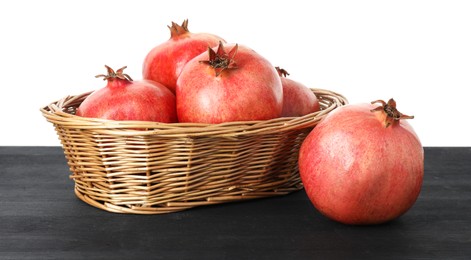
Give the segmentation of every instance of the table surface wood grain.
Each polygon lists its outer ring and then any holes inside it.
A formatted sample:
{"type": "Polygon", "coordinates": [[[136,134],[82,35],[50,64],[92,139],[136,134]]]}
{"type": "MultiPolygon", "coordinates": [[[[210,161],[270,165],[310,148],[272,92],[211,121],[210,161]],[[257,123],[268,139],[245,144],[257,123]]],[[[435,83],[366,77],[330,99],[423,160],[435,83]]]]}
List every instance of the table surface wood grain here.
{"type": "Polygon", "coordinates": [[[73,181],[68,178],[70,173],[61,147],[0,147],[0,259],[471,259],[471,147],[425,147],[425,175],[421,193],[415,205],[406,214],[389,223],[375,226],[348,226],[328,220],[315,210],[303,190],[285,196],[195,208],[180,212],[161,215],[130,215],[110,213],[93,207],[79,200],[73,192],[73,181]]]}

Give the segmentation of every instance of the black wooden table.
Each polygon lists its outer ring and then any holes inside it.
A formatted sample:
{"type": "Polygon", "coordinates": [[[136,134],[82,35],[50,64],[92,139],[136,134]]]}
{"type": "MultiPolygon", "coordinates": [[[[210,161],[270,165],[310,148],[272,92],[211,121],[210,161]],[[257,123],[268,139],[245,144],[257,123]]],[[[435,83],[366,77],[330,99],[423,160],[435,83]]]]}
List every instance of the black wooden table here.
{"type": "Polygon", "coordinates": [[[333,222],[320,215],[310,203],[303,190],[285,196],[197,208],[181,212],[161,215],[126,215],[106,212],[88,205],[76,198],[73,191],[73,181],[67,177],[70,173],[60,147],[0,147],[0,259],[214,259],[471,259],[471,148],[425,148],[425,176],[421,195],[412,209],[400,218],[387,224],[372,226],[349,226],[333,222]]]}

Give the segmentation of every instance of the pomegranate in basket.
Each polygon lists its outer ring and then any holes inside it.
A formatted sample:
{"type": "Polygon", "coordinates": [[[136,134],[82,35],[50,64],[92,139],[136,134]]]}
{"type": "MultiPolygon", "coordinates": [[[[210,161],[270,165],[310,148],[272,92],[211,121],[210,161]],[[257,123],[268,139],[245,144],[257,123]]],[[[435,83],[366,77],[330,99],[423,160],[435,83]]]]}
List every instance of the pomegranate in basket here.
{"type": "Polygon", "coordinates": [[[294,117],[306,115],[320,110],[320,105],[318,100],[316,96],[309,88],[302,84],[286,77],[289,73],[285,70],[277,66],[276,69],[281,78],[283,89],[283,102],[282,117],[294,117]]]}
{"type": "Polygon", "coordinates": [[[221,41],[217,48],[208,48],[208,52],[203,53],[188,62],[182,71],[177,81],[176,95],[177,99],[177,113],[180,122],[219,123],[237,121],[266,120],[281,116],[283,92],[281,81],[277,72],[270,62],[250,48],[236,44],[230,44],[224,47],[221,41]]]}
{"type": "Polygon", "coordinates": [[[207,48],[217,46],[220,41],[225,41],[218,36],[207,33],[191,33],[188,29],[188,20],[186,20],[180,25],[173,22],[171,27],[169,26],[171,32],[171,36],[169,40],[154,47],[146,56],[143,66],[143,75],[144,79],[150,79],[161,83],[167,87],[173,92],[175,92],[176,84],[177,79],[186,63],[193,58],[207,50],[207,48]]]}
{"type": "Polygon", "coordinates": [[[175,96],[170,90],[161,84],[150,80],[136,81],[132,81],[131,77],[122,71],[127,67],[123,67],[116,71],[105,65],[108,71],[108,75],[98,75],[95,77],[102,77],[108,81],[106,87],[99,89],[88,96],[80,105],[77,110],[76,115],[84,117],[97,118],[116,120],[128,120],[151,121],[169,123],[177,122],[175,96]]]}

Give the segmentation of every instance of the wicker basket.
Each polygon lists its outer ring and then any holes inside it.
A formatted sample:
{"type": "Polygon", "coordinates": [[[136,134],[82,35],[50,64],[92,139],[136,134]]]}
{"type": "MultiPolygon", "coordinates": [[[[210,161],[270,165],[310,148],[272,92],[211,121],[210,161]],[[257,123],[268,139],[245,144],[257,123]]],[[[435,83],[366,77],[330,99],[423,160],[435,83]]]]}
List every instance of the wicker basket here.
{"type": "Polygon", "coordinates": [[[287,194],[303,188],[298,173],[297,162],[299,147],[306,136],[325,115],[334,109],[347,103],[346,99],[341,95],[327,90],[312,89],[321,102],[321,111],[297,118],[280,118],[263,121],[237,122],[218,124],[170,124],[136,121],[119,121],[85,118],[74,115],[77,107],[91,92],[76,96],[69,96],[40,109],[42,114],[53,124],[61,142],[75,185],[75,192],[78,198],[91,205],[111,212],[122,213],[151,214],[174,212],[198,206],[287,194]]]}

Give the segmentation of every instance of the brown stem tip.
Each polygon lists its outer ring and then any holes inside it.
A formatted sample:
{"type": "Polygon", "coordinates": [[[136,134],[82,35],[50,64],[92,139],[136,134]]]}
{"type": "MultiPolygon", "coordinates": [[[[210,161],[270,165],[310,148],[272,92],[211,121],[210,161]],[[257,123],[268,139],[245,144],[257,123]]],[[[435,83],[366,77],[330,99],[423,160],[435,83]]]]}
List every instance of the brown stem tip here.
{"type": "Polygon", "coordinates": [[[286,70],[277,66],[275,68],[277,71],[280,77],[288,77],[286,76],[290,75],[286,70]]]}
{"type": "Polygon", "coordinates": [[[388,127],[395,122],[397,122],[402,119],[413,119],[414,117],[415,116],[411,116],[405,115],[399,112],[396,108],[396,104],[395,100],[391,98],[387,103],[385,101],[381,100],[372,101],[371,104],[379,103],[382,105],[378,107],[369,111],[373,112],[380,111],[384,112],[385,116],[385,122],[384,120],[385,127],[388,127]]]}

